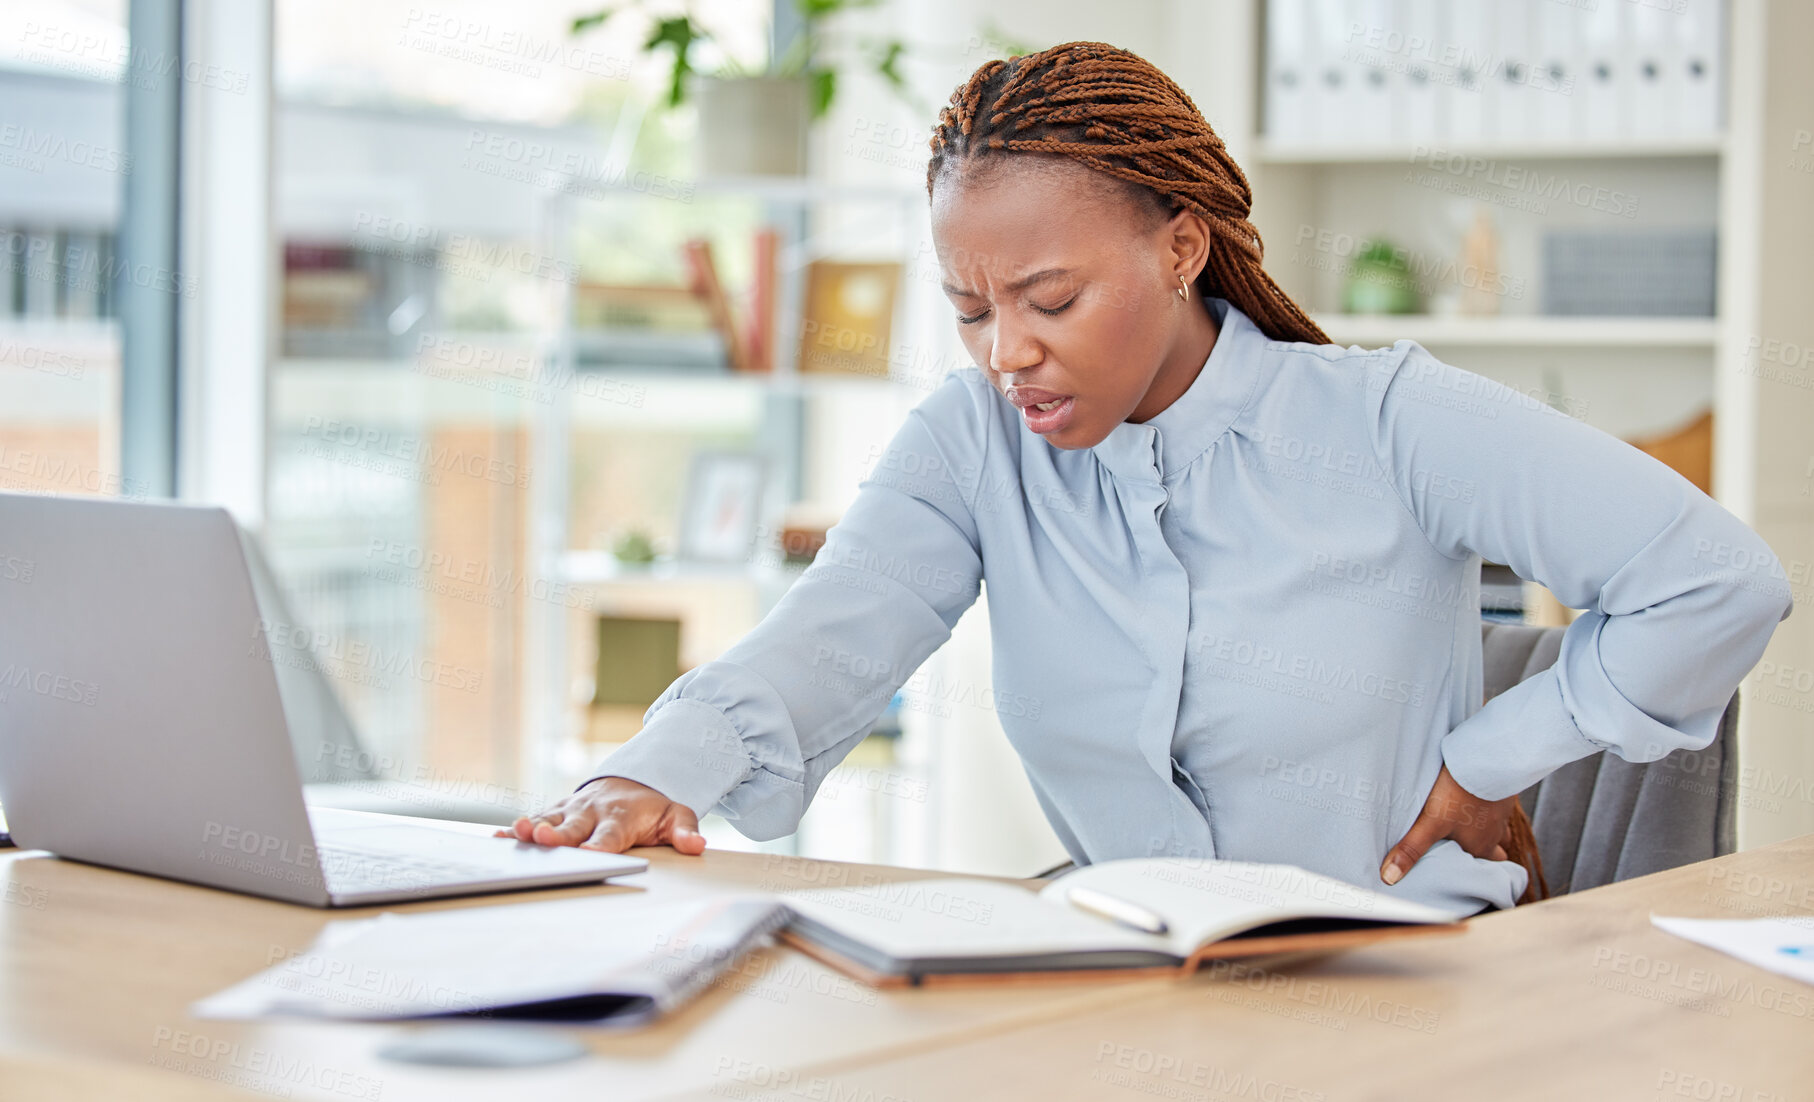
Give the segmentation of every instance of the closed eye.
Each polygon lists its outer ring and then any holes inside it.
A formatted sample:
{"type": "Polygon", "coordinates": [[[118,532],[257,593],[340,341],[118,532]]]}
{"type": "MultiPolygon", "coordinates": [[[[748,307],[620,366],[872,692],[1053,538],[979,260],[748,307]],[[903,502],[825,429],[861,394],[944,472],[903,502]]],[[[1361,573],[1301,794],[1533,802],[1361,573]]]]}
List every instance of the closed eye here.
{"type": "MultiPolygon", "coordinates": [[[[1035,304],[1033,308],[1048,316],[1056,316],[1062,313],[1075,303],[1077,298],[1073,298],[1058,306],[1053,308],[1042,307],[1035,304]]],[[[970,325],[981,321],[990,312],[986,310],[975,315],[966,317],[961,315],[956,318],[960,324],[970,325]]]]}

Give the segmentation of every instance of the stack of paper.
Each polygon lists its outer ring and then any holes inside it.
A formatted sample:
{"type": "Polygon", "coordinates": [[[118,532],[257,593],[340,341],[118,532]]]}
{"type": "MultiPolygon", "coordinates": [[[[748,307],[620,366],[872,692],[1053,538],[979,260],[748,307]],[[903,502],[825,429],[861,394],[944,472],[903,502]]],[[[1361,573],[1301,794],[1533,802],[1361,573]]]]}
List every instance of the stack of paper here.
{"type": "Polygon", "coordinates": [[[452,1016],[556,1018],[622,1026],[639,1025],[686,1001],[788,918],[788,910],[769,894],[739,893],[702,899],[659,903],[616,895],[403,915],[388,912],[373,918],[330,923],[310,948],[285,958],[251,978],[194,1005],[196,1016],[233,1019],[279,1015],[368,1020],[452,1016]]]}

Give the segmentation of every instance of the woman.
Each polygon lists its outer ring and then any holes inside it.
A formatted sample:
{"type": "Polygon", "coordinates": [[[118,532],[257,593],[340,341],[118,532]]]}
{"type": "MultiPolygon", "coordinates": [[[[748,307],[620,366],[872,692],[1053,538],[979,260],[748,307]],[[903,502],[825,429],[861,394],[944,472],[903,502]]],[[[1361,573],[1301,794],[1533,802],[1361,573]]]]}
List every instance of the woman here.
{"type": "Polygon", "coordinates": [[[1515,794],[1563,764],[1606,748],[1633,762],[1711,743],[1724,705],[1790,607],[1787,586],[1742,586],[1711,572],[1705,548],[1731,545],[1769,554],[1756,534],[1669,469],[1618,440],[1402,341],[1372,351],[1334,346],[1262,270],[1246,179],[1185,93],[1142,58],[1100,43],[1072,43],[979,68],[940,114],[927,175],[935,246],[960,335],[976,366],[954,373],[912,412],[815,561],[763,622],[722,656],[681,676],[648,711],[645,727],[572,796],[511,828],[518,839],[610,849],[661,843],[699,854],[698,816],[715,809],[756,840],[790,833],[822,781],[987,584],[994,639],[994,706],[1052,826],[1075,861],[1168,855],[1289,863],[1466,914],[1530,898],[1532,846],[1515,794]],[[1481,557],[1509,565],[1585,611],[1567,631],[1557,664],[1482,706],[1478,576],[1481,557]]]}

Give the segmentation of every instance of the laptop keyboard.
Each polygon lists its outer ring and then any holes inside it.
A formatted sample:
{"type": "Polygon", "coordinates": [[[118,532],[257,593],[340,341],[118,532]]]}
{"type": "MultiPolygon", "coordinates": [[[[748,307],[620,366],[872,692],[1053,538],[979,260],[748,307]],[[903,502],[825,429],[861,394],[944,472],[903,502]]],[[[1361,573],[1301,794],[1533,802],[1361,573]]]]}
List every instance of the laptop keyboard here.
{"type": "Polygon", "coordinates": [[[334,844],[318,847],[321,863],[329,884],[336,889],[361,888],[406,889],[445,883],[454,883],[495,878],[498,874],[497,866],[400,853],[389,851],[334,844]]]}

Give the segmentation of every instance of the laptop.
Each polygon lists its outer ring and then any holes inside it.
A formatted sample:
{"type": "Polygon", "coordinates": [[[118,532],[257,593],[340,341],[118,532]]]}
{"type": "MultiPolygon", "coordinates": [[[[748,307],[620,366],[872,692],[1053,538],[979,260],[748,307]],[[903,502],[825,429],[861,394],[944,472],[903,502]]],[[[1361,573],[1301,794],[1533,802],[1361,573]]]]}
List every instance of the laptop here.
{"type": "MultiPolygon", "coordinates": [[[[550,847],[425,826],[410,819],[306,806],[294,746],[314,738],[319,709],[285,705],[322,674],[316,660],[322,637],[269,617],[254,581],[255,545],[226,510],[213,506],[0,492],[0,802],[15,844],[70,859],[308,905],[353,906],[601,881],[647,868],[644,858],[566,847],[550,847]]],[[[422,661],[332,639],[326,643],[346,670],[415,672],[422,661]]]]}

